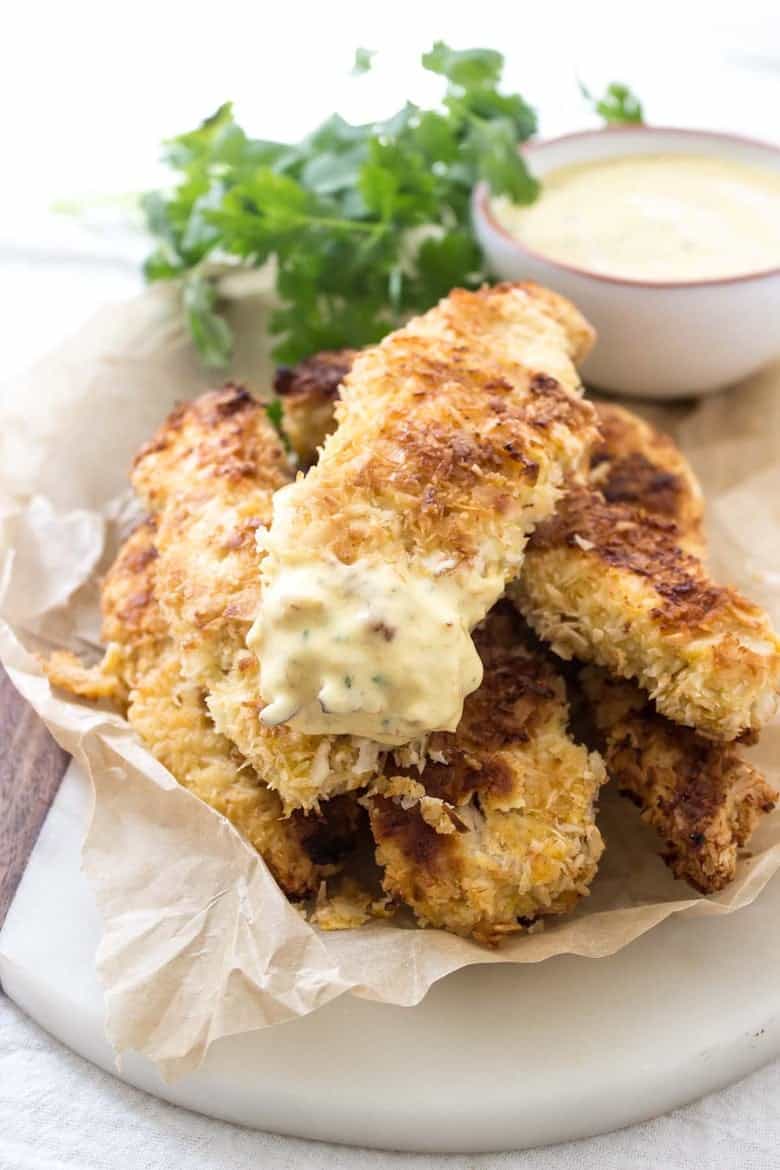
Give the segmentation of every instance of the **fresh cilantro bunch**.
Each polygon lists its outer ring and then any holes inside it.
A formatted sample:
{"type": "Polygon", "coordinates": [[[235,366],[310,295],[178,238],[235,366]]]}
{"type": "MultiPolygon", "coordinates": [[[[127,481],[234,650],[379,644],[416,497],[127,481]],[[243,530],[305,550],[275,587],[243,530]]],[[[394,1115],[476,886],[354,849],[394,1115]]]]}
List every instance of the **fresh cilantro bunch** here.
{"type": "MultiPolygon", "coordinates": [[[[167,142],[164,156],[178,177],[172,192],[150,192],[141,199],[147,224],[158,245],[144,266],[147,279],[182,279],[184,305],[194,340],[205,362],[216,367],[227,363],[232,339],[208,271],[209,262],[232,258],[255,267],[276,259],[276,288],[282,305],[272,316],[276,358],[290,363],[321,349],[374,343],[413,313],[427,309],[454,286],[476,287],[485,279],[480,252],[470,227],[470,194],[478,179],[520,204],[534,201],[539,185],[529,173],[517,146],[536,132],[536,114],[520,95],[500,92],[503,55],[487,48],[456,51],[439,41],[422,58],[423,67],[447,79],[441,107],[425,110],[409,102],[387,121],[353,126],[335,114],[299,143],[289,144],[250,138],[237,123],[227,103],[197,129],[167,142]]],[[[354,72],[370,69],[372,54],[358,50],[354,72]]]]}

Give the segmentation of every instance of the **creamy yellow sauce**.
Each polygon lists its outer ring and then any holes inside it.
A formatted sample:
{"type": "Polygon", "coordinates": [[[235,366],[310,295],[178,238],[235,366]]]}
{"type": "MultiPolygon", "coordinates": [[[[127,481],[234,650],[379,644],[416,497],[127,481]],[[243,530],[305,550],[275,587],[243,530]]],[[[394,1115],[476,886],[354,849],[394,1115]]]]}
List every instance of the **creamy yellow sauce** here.
{"type": "Polygon", "coordinates": [[[605,159],[563,167],[545,176],[539,201],[523,208],[502,197],[492,200],[493,213],[503,227],[531,248],[553,259],[604,274],[631,279],[673,281],[725,278],[780,265],[780,173],[722,158],[692,155],[662,154],[605,159]]]}
{"type": "Polygon", "coordinates": [[[432,729],[455,730],[460,720],[464,698],[481,684],[482,666],[469,632],[475,621],[502,591],[503,581],[482,578],[474,574],[420,572],[382,562],[361,560],[347,566],[334,558],[287,568],[264,591],[261,613],[250,632],[248,643],[260,660],[260,690],[267,704],[260,716],[267,725],[285,723],[310,734],[345,733],[366,737],[381,744],[398,745],[432,729]]]}

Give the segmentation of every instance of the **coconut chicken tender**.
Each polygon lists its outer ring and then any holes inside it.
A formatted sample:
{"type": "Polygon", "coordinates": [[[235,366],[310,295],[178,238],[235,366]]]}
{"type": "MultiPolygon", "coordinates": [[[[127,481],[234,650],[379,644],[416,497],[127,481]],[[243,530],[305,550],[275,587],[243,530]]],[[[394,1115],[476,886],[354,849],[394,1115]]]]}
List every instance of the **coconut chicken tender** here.
{"type": "Polygon", "coordinates": [[[776,795],[761,775],[741,755],[736,744],[712,742],[690,728],[678,726],[665,719],[635,684],[609,676],[603,670],[593,666],[582,669],[579,680],[596,730],[609,776],[623,793],[642,810],[642,818],[658,832],[663,842],[663,856],[676,877],[684,879],[705,895],[722,889],[734,878],[740,849],[746,845],[762,817],[775,807],[776,795]]]}
{"type": "MultiPolygon", "coordinates": [[[[774,807],[775,795],[762,776],[743,758],[736,744],[714,742],[663,717],[635,683],[612,676],[592,665],[580,671],[581,696],[605,757],[608,773],[623,793],[642,809],[643,819],[657,830],[664,844],[664,856],[672,871],[703,893],[717,892],[733,879],[740,848],[745,846],[762,816],[774,807]]],[[[590,479],[610,504],[629,504],[646,516],[673,523],[670,533],[682,549],[702,559],[705,555],[702,494],[694,474],[674,442],[626,410],[608,403],[598,407],[602,438],[590,455],[590,479]]]]}
{"type": "Polygon", "coordinates": [[[322,800],[364,785],[380,766],[379,746],[348,737],[312,737],[286,726],[269,727],[260,719],[263,707],[257,658],[246,647],[247,634],[260,604],[259,555],[256,544],[257,530],[270,519],[272,494],[291,477],[284,451],[262,405],[239,387],[229,386],[206,394],[174,411],[134,461],[133,485],[146,506],[158,516],[158,597],[179,652],[184,675],[203,689],[215,728],[233,742],[264,782],[278,791],[286,810],[316,808],[322,800]]]}
{"type": "Polygon", "coordinates": [[[478,687],[483,669],[469,634],[519,569],[528,535],[556,507],[565,475],[578,467],[595,433],[593,409],[583,401],[574,363],[586,354],[593,333],[570,303],[536,286],[506,284],[471,292],[456,289],[436,307],[357,357],[341,388],[336,430],[327,439],[314,469],[275,495],[273,521],[264,546],[262,607],[249,640],[260,660],[265,722],[291,725],[307,732],[349,732],[396,746],[430,730],[457,728],[464,696],[478,687]]]}
{"type": "Polygon", "coordinates": [[[774,713],[780,680],[780,642],[765,612],[731,588],[713,584],[702,563],[701,496],[681,456],[670,443],[617,408],[601,406],[598,412],[607,425],[601,460],[596,446],[588,483],[573,483],[554,516],[535,531],[519,578],[508,593],[533,628],[559,655],[600,665],[619,677],[635,679],[653,698],[659,712],[713,740],[730,741],[747,732],[756,732],[774,713]],[[610,443],[616,454],[611,459],[606,451],[610,443]]]}
{"type": "Polygon", "coordinates": [[[421,925],[439,927],[492,944],[542,916],[568,912],[587,893],[604,846],[595,821],[596,797],[606,774],[600,757],[574,742],[567,732],[568,709],[563,681],[548,655],[526,643],[510,608],[498,606],[475,635],[485,672],[481,688],[467,698],[457,733],[438,732],[430,738],[429,759],[421,773],[401,776],[389,772],[366,799],[386,893],[410,906],[421,925]]]}
{"type": "Polygon", "coordinates": [[[85,698],[107,697],[107,680],[114,679],[115,686],[109,696],[121,705],[129,721],[154,756],[188,789],[231,821],[263,857],[283,891],[293,898],[315,893],[323,879],[333,873],[354,844],[358,810],[352,801],[332,801],[326,815],[306,817],[299,813],[284,820],[281,800],[243,760],[234,745],[214,729],[199,686],[181,675],[179,650],[171,638],[156,595],[155,577],[159,561],[155,544],[156,524],[148,519],[127,540],[103,583],[103,637],[109,644],[103,663],[94,669],[83,668],[72,656],[55,655],[48,669],[51,681],[85,698]]]}

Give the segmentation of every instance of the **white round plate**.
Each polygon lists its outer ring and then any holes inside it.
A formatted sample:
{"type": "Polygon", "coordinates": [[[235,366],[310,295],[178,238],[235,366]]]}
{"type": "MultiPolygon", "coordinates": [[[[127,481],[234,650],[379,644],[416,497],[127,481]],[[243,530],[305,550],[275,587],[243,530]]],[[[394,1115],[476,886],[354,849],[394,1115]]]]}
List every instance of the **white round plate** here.
{"type": "MultiPolygon", "coordinates": [[[[412,1151],[470,1152],[522,1148],[596,1134],[650,1118],[735,1081],[780,1053],[780,930],[780,882],[775,880],[753,906],[724,918],[669,920],[612,958],[596,960],[562,957],[534,966],[473,968],[444,979],[418,1008],[395,1008],[346,997],[302,1020],[216,1043],[199,1073],[167,1086],[148,1062],[134,1055],[124,1060],[119,1074],[125,1081],[185,1108],[253,1127],[307,1138],[412,1151]]],[[[102,1027],[102,1000],[91,961],[100,927],[90,892],[78,868],[79,842],[86,812],[85,784],[72,767],[42,834],[0,938],[0,977],[8,994],[53,1035],[100,1067],[117,1072],[102,1027]]]]}

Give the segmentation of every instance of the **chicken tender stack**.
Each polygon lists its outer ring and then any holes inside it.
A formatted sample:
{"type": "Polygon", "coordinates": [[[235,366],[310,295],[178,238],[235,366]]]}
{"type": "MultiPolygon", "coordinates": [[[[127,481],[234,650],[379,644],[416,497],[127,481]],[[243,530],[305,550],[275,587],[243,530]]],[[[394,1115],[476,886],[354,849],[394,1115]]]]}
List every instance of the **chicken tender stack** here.
{"type": "Polygon", "coordinates": [[[533,285],[500,285],[471,293],[456,289],[439,306],[358,356],[341,388],[336,430],[326,441],[316,468],[274,497],[274,519],[264,547],[262,608],[249,642],[258,652],[267,723],[288,723],[308,732],[352,732],[395,746],[429,730],[456,728],[464,696],[479,686],[481,666],[469,633],[503,592],[506,581],[518,572],[529,532],[556,507],[565,475],[578,467],[595,433],[592,407],[583,402],[574,363],[586,354],[593,334],[570,303],[533,285]]]}
{"type": "Polygon", "coordinates": [[[231,384],[176,409],[134,461],[133,484],[150,516],[127,540],[103,586],[105,657],[90,670],[68,655],[53,655],[48,668],[52,681],[87,699],[109,701],[124,712],[154,755],[189,789],[231,820],[264,857],[283,890],[296,898],[318,893],[319,921],[355,924],[368,914],[329,913],[323,882],[370,831],[389,903],[408,906],[419,922],[492,944],[546,916],[569,912],[589,891],[604,846],[595,819],[599,788],[609,774],[660,834],[671,870],[707,894],[732,880],[739,853],[775,796],[734,742],[754,737],[772,711],[780,679],[780,644],[764,613],[734,591],[711,583],[703,566],[702,493],[676,445],[625,409],[583,402],[575,366],[591,345],[592,331],[568,302],[533,285],[500,285],[471,294],[460,290],[371,350],[318,355],[276,377],[289,437],[299,465],[317,464],[292,483],[289,460],[261,404],[231,384]],[[572,738],[564,670],[603,757],[572,738]],[[566,671],[550,650],[590,665],[566,671]]]}
{"type": "MultiPolygon", "coordinates": [[[[636,683],[613,676],[594,666],[582,672],[582,687],[574,687],[578,710],[585,704],[610,775],[664,840],[664,856],[675,873],[704,893],[716,892],[734,878],[739,850],[745,846],[761,817],[774,807],[775,794],[733,743],[717,743],[662,716],[636,683]]],[[[588,457],[587,481],[605,514],[613,518],[616,533],[629,507],[636,520],[631,533],[640,546],[648,516],[651,531],[662,533],[675,558],[682,552],[704,561],[703,496],[693,472],[674,441],[631,412],[610,402],[595,403],[600,434],[588,457]]],[[[290,413],[294,416],[295,450],[303,466],[314,459],[323,435],[335,426],[334,401],[355,356],[352,350],[320,355],[281,375],[276,388],[282,396],[285,424],[290,413]]],[[[575,543],[567,553],[578,563],[582,551],[575,543]]],[[[533,566],[533,540],[529,554],[533,566]]]]}

